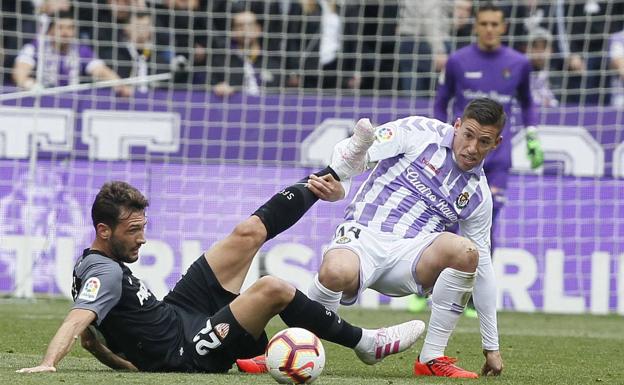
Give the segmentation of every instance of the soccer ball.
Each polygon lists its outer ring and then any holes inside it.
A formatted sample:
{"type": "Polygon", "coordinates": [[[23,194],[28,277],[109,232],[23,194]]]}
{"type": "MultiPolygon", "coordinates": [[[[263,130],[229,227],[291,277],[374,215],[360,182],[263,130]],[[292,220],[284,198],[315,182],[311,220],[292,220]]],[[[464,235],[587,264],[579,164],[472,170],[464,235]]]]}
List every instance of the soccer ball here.
{"type": "Polygon", "coordinates": [[[308,384],[314,381],[321,373],[324,367],[325,361],[325,354],[323,346],[319,338],[309,331],[301,328],[288,328],[277,333],[269,342],[265,354],[267,367],[270,374],[278,383],[287,384],[308,384]]]}

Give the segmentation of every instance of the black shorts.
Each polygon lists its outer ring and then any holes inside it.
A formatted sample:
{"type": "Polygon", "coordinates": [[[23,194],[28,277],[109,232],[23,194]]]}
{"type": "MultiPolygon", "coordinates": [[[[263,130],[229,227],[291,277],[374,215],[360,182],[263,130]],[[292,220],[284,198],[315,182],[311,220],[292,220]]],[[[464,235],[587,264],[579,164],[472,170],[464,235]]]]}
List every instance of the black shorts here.
{"type": "Polygon", "coordinates": [[[189,268],[170,293],[162,300],[175,307],[182,321],[186,341],[183,353],[188,369],[207,372],[224,372],[229,370],[237,358],[249,358],[264,353],[268,340],[265,332],[257,339],[245,332],[235,321],[228,305],[238,296],[225,290],[218,281],[206,260],[202,254],[189,268]],[[227,338],[222,341],[220,336],[228,333],[221,324],[228,328],[239,328],[241,333],[231,329],[233,338],[227,338]],[[201,340],[195,338],[201,332],[201,340]]]}

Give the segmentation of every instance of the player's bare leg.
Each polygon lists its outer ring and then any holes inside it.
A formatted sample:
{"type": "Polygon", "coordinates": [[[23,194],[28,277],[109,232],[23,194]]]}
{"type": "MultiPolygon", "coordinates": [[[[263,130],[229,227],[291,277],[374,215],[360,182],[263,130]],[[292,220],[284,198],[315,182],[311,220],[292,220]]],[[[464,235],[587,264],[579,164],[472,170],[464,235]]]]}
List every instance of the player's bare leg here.
{"type": "Polygon", "coordinates": [[[233,293],[238,294],[250,267],[254,256],[265,241],[267,236],[266,228],[258,216],[251,216],[236,226],[231,234],[222,240],[218,242],[210,249],[203,254],[214,273],[223,288],[233,293]]]}
{"type": "Polygon", "coordinates": [[[343,293],[347,297],[353,297],[357,295],[359,287],[359,281],[360,261],[358,255],[349,249],[332,249],[325,254],[320,268],[308,290],[308,294],[311,299],[319,302],[332,311],[337,311],[343,293]]]}
{"type": "Polygon", "coordinates": [[[319,198],[330,201],[339,199],[344,196],[344,191],[333,171],[328,167],[278,192],[255,212],[251,217],[238,224],[231,234],[203,254],[222,287],[230,292],[238,294],[250,267],[254,256],[265,241],[286,230],[300,219],[305,213],[319,198]]]}
{"type": "Polygon", "coordinates": [[[420,284],[424,287],[433,287],[431,298],[432,305],[431,316],[426,338],[420,355],[414,365],[414,372],[416,376],[425,375],[467,378],[475,378],[479,376],[475,373],[467,371],[455,365],[455,359],[445,356],[445,351],[450,335],[454,329],[465,307],[473,289],[479,254],[473,243],[467,239],[451,233],[441,233],[431,245],[424,250],[416,267],[416,276],[420,284]]]}

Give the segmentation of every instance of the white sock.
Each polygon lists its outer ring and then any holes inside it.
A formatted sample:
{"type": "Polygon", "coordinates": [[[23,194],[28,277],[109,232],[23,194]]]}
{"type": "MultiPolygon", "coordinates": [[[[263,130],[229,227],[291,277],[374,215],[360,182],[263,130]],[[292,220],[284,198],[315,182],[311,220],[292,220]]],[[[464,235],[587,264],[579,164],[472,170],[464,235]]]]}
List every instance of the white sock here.
{"type": "Polygon", "coordinates": [[[318,274],[316,274],[312,283],[308,289],[308,297],[313,300],[318,302],[325,306],[328,309],[336,312],[340,304],[340,300],[342,296],[342,292],[336,292],[329,289],[322,285],[318,279],[318,274]]]}
{"type": "Polygon", "coordinates": [[[451,268],[447,268],[442,271],[433,287],[433,292],[431,298],[431,314],[427,334],[420,355],[420,362],[424,363],[436,358],[443,356],[450,336],[463,312],[472,291],[476,274],[475,272],[471,273],[459,271],[451,268]]]}
{"type": "Polygon", "coordinates": [[[365,352],[369,351],[371,347],[375,342],[375,337],[377,333],[377,329],[366,329],[362,328],[362,336],[360,340],[354,349],[356,351],[365,352]]]}

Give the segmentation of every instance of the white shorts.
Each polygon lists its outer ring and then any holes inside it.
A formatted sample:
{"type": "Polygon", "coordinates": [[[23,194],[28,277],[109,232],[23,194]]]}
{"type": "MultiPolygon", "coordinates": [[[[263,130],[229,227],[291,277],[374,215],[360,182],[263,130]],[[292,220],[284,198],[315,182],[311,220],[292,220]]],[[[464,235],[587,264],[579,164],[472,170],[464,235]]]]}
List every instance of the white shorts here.
{"type": "Polygon", "coordinates": [[[338,226],[331,244],[325,249],[324,254],[333,249],[349,249],[357,255],[360,261],[360,281],[357,296],[348,298],[343,295],[341,301],[342,305],[350,305],[356,302],[359,295],[364,289],[370,288],[388,296],[399,297],[414,294],[424,295],[425,293],[421,285],[417,281],[415,275],[415,269],[422,253],[441,233],[430,233],[417,236],[413,238],[403,238],[391,233],[385,233],[372,230],[355,222],[348,221],[338,226]]]}

